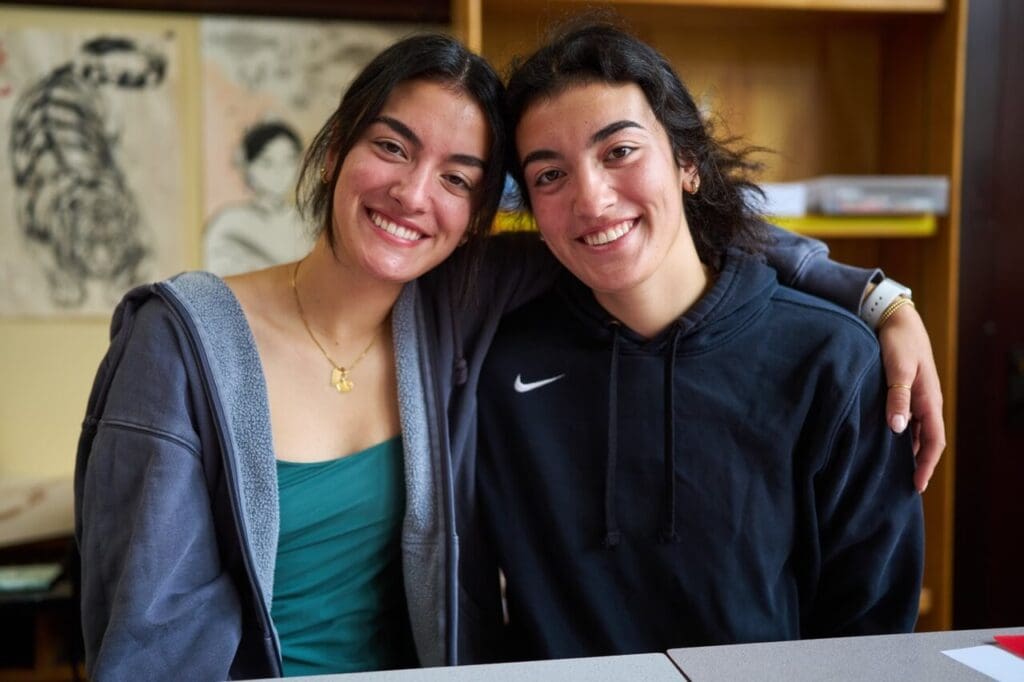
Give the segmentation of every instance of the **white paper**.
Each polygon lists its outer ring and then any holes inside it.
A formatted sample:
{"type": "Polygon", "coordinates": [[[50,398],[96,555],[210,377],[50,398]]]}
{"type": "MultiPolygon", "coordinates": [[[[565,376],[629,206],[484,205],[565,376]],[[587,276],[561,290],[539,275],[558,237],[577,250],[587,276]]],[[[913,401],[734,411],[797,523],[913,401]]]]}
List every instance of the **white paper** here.
{"type": "Polygon", "coordinates": [[[941,652],[967,666],[1000,682],[1024,682],[1024,659],[993,645],[984,645],[965,648],[946,650],[941,652]]]}
{"type": "Polygon", "coordinates": [[[0,316],[109,316],[115,304],[130,287],[177,273],[186,267],[184,140],[185,83],[181,69],[182,38],[173,26],[154,25],[151,29],[127,30],[111,18],[109,28],[77,27],[68,22],[66,28],[0,28],[0,221],[0,316]]]}

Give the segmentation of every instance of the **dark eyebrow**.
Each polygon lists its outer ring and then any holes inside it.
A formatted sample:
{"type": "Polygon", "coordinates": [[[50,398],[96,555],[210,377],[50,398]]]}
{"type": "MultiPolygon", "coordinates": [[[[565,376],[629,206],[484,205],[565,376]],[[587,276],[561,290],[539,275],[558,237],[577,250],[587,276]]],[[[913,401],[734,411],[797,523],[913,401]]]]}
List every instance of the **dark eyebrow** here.
{"type": "Polygon", "coordinates": [[[381,115],[373,119],[372,123],[382,123],[391,128],[395,132],[408,140],[418,148],[422,147],[422,143],[418,136],[407,126],[396,119],[386,116],[381,115]]]}
{"type": "Polygon", "coordinates": [[[553,150],[547,149],[541,149],[528,153],[523,159],[521,164],[524,169],[526,167],[531,163],[536,161],[545,160],[559,159],[563,157],[553,150]]]}
{"type": "MultiPolygon", "coordinates": [[[[607,125],[596,132],[591,136],[590,141],[591,146],[600,142],[606,139],[622,129],[634,127],[642,130],[645,128],[635,121],[627,120],[620,120],[607,125]]],[[[561,154],[549,149],[540,149],[529,153],[523,159],[521,163],[522,167],[524,168],[534,161],[547,160],[556,160],[562,158],[561,154]]]]}
{"type": "MultiPolygon", "coordinates": [[[[382,115],[375,118],[372,122],[384,124],[418,148],[422,148],[422,143],[420,139],[410,128],[400,121],[391,117],[382,115]]],[[[459,164],[472,166],[486,170],[486,165],[483,159],[470,155],[457,153],[449,156],[449,160],[459,164]]]]}
{"type": "Polygon", "coordinates": [[[449,160],[460,164],[472,166],[480,168],[482,170],[486,170],[486,163],[481,159],[472,155],[462,154],[454,154],[449,157],[449,160]]]}
{"type": "Polygon", "coordinates": [[[635,121],[627,120],[620,120],[607,125],[599,130],[590,137],[590,144],[593,145],[606,139],[622,129],[633,127],[643,130],[645,128],[635,121]]]}

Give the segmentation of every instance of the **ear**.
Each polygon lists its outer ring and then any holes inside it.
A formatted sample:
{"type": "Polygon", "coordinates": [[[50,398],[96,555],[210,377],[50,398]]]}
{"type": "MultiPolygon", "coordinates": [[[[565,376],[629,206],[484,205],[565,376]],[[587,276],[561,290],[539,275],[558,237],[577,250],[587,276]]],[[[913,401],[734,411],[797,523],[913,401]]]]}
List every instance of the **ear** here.
{"type": "Polygon", "coordinates": [[[690,161],[680,162],[681,178],[681,187],[684,192],[691,194],[696,194],[699,189],[700,183],[700,178],[697,166],[694,162],[690,161]]]}

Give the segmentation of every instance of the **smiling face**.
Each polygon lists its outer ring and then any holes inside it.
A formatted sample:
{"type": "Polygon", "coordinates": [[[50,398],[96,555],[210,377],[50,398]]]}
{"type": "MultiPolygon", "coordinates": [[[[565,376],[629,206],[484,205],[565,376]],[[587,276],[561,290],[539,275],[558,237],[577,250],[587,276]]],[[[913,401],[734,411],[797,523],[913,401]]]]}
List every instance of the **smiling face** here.
{"type": "Polygon", "coordinates": [[[333,192],[333,215],[337,258],[377,278],[400,282],[409,281],[430,270],[452,253],[466,232],[483,180],[490,132],[480,106],[469,96],[444,84],[420,80],[404,82],[393,89],[380,112],[345,157],[333,192]]]}
{"type": "Polygon", "coordinates": [[[550,98],[540,98],[526,109],[516,129],[516,144],[534,216],[550,249],[564,265],[597,293],[624,294],[642,285],[669,286],[689,269],[700,268],[685,219],[682,200],[683,189],[695,178],[693,166],[680,167],[673,155],[668,136],[651,109],[641,89],[634,84],[593,83],[571,87],[550,98]]]}

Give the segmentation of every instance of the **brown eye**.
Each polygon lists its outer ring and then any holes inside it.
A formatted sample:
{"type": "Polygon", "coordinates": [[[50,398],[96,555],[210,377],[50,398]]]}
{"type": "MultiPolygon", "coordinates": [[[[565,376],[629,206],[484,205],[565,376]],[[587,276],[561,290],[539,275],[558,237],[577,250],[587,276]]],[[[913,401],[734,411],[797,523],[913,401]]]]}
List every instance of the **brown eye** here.
{"type": "Polygon", "coordinates": [[[461,190],[470,191],[473,189],[472,184],[463,176],[455,174],[449,174],[444,176],[445,180],[450,184],[461,190]]]}
{"type": "Polygon", "coordinates": [[[552,183],[564,175],[561,170],[552,169],[543,172],[536,176],[535,185],[539,187],[552,183]]]}
{"type": "Polygon", "coordinates": [[[393,141],[385,139],[376,141],[374,143],[380,150],[387,154],[391,155],[404,157],[404,151],[402,147],[393,141]]]}
{"type": "Polygon", "coordinates": [[[606,157],[611,160],[619,160],[625,158],[635,150],[635,147],[622,145],[612,148],[606,157]]]}

